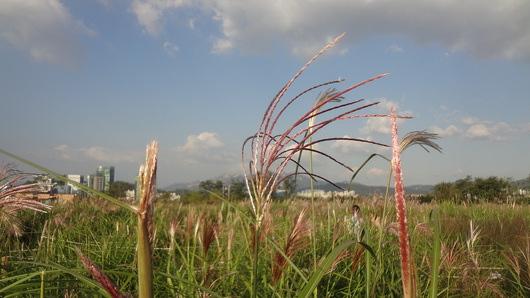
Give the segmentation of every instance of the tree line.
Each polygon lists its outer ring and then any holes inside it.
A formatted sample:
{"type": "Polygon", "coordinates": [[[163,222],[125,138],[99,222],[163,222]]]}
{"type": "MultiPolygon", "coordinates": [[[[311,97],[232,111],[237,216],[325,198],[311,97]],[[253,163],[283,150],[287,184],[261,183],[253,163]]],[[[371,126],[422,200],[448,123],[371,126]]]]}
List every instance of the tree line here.
{"type": "MultiPolygon", "coordinates": [[[[515,199],[523,200],[528,200],[528,196],[524,195],[529,186],[524,186],[514,182],[512,178],[501,178],[494,176],[486,178],[467,176],[466,178],[458,180],[452,183],[446,182],[439,183],[434,186],[431,193],[422,197],[422,201],[429,201],[434,200],[439,202],[446,201],[460,204],[463,203],[474,203],[485,202],[504,203],[512,201],[515,199]]],[[[530,175],[526,180],[530,181],[530,175]]]]}

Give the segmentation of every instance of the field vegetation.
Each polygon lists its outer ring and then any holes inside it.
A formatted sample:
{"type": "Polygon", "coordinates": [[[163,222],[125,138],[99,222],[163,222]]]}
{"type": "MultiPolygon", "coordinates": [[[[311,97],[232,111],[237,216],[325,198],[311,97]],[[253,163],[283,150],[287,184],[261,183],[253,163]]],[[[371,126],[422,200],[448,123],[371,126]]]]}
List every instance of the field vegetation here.
{"type": "MultiPolygon", "coordinates": [[[[366,197],[343,200],[315,200],[316,222],[310,222],[308,216],[309,200],[293,199],[273,202],[271,212],[259,257],[259,297],[297,296],[314,270],[312,248],[314,243],[319,264],[338,246],[354,237],[349,231],[348,221],[352,204],[360,205],[365,229],[363,239],[373,255],[361,244],[352,245],[335,258],[316,288],[318,295],[327,297],[360,296],[389,297],[402,295],[396,220],[391,212],[384,217],[385,203],[383,199],[366,197]]],[[[47,214],[25,211],[19,214],[25,233],[19,237],[1,233],[2,277],[0,292],[2,296],[36,296],[42,291],[45,297],[82,297],[104,295],[99,286],[80,279],[79,275],[91,279],[75,252],[78,247],[115,282],[122,293],[137,294],[136,258],[136,217],[103,199],[92,198],[57,205],[47,214]]],[[[435,203],[421,204],[410,200],[408,207],[410,234],[419,292],[418,296],[428,296],[429,285],[432,281],[432,254],[435,235],[431,212],[438,210],[440,233],[439,296],[446,297],[524,297],[530,294],[530,209],[528,205],[483,203],[468,205],[449,203],[435,203]]],[[[158,201],[155,208],[154,269],[153,292],[156,297],[248,296],[251,292],[252,231],[249,225],[249,202],[240,201],[231,203],[217,200],[206,203],[186,204],[173,201],[158,201]]],[[[389,204],[385,210],[393,210],[389,204]]]]}

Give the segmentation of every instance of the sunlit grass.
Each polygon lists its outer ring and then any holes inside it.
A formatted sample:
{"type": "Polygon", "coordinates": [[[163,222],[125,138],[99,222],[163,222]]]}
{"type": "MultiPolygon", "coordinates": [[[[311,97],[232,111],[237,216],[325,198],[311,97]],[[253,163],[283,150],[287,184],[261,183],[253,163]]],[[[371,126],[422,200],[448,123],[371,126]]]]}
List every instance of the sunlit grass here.
{"type": "MultiPolygon", "coordinates": [[[[464,206],[447,204],[424,204],[410,203],[408,207],[412,241],[414,245],[414,260],[418,273],[418,296],[426,296],[429,290],[432,261],[433,231],[429,224],[431,209],[439,210],[440,224],[441,257],[438,293],[471,295],[500,292],[507,296],[524,293],[528,280],[526,268],[529,230],[516,227],[530,226],[530,210],[529,206],[487,205],[464,206]],[[478,266],[473,264],[473,257],[465,242],[470,235],[470,219],[481,231],[474,244],[478,266]],[[507,235],[499,235],[500,230],[507,235]]],[[[16,286],[4,289],[28,274],[45,271],[45,293],[49,296],[63,296],[66,290],[84,295],[94,290],[64,271],[42,264],[55,264],[79,273],[84,271],[74,250],[77,246],[112,279],[123,292],[136,294],[135,257],[135,217],[122,210],[84,200],[56,206],[52,212],[33,225],[43,237],[35,237],[32,242],[1,245],[0,253],[7,258],[2,266],[2,275],[10,279],[0,282],[0,294],[29,293],[27,289],[40,290],[41,275],[36,275],[16,286]],[[73,221],[75,214],[83,215],[73,221]]],[[[207,205],[181,204],[177,202],[158,202],[155,209],[154,270],[153,290],[155,296],[198,296],[200,291],[196,285],[202,285],[204,293],[212,292],[222,296],[247,296],[250,292],[250,236],[244,232],[249,202],[243,202],[230,206],[222,202],[207,205]],[[205,254],[204,247],[204,234],[214,226],[216,230],[205,254]],[[168,253],[171,245],[170,226],[172,218],[174,222],[173,252],[168,253]]],[[[363,259],[352,269],[355,258],[362,246],[351,246],[330,271],[325,273],[317,286],[319,293],[329,293],[334,295],[363,296],[367,289],[377,297],[396,295],[401,292],[398,240],[391,225],[382,228],[376,223],[383,206],[372,198],[359,198],[342,201],[316,199],[315,235],[318,259],[329,255],[333,249],[351,238],[345,224],[352,203],[360,204],[367,231],[374,241],[380,229],[384,229],[381,259],[372,259],[372,276],[367,280],[367,263],[363,259]],[[380,270],[375,266],[377,262],[381,263],[380,270]]],[[[293,200],[284,202],[273,202],[271,208],[276,214],[271,223],[273,228],[260,256],[262,260],[258,272],[272,286],[263,288],[263,295],[295,295],[306,282],[300,274],[307,278],[313,270],[311,251],[307,246],[288,256],[292,264],[284,269],[280,281],[273,286],[274,269],[265,264],[273,264],[278,252],[285,244],[293,230],[293,221],[310,203],[305,200],[293,200]]],[[[390,215],[390,223],[396,218],[390,215]]]]}

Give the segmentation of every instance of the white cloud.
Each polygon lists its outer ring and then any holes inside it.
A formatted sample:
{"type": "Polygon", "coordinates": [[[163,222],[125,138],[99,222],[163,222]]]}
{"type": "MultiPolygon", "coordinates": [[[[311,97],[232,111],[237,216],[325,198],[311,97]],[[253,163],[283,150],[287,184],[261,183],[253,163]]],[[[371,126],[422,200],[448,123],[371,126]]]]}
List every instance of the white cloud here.
{"type": "Polygon", "coordinates": [[[389,49],[390,51],[395,52],[402,53],[404,52],[403,48],[395,44],[392,44],[389,49]]]}
{"type": "Polygon", "coordinates": [[[465,117],[463,117],[460,121],[465,125],[466,125],[470,126],[475,124],[480,123],[479,119],[475,117],[471,117],[467,116],[465,117]]]}
{"type": "Polygon", "coordinates": [[[30,54],[35,60],[61,64],[67,67],[74,68],[80,64],[83,56],[83,48],[79,41],[75,37],[79,34],[93,35],[95,32],[85,27],[81,21],[74,20],[67,9],[57,0],[50,0],[46,1],[38,0],[5,0],[0,2],[0,37],[6,40],[14,46],[30,54]]]}
{"type": "Polygon", "coordinates": [[[492,127],[492,132],[496,133],[500,132],[501,133],[512,133],[516,131],[516,130],[511,127],[511,126],[504,122],[499,122],[492,127]]]}
{"type": "MultiPolygon", "coordinates": [[[[266,50],[273,44],[279,41],[284,43],[293,55],[308,57],[319,50],[326,41],[346,31],[345,43],[355,44],[376,36],[393,36],[404,37],[422,44],[436,43],[448,49],[448,52],[460,51],[465,52],[478,59],[502,58],[530,60],[530,30],[527,13],[530,9],[530,2],[525,0],[491,0],[486,6],[482,0],[455,1],[435,0],[418,2],[411,0],[396,1],[392,0],[370,1],[360,0],[310,1],[300,0],[280,1],[243,0],[197,0],[192,4],[210,14],[220,25],[221,35],[215,39],[213,50],[217,52],[229,51],[234,48],[247,53],[258,53],[266,50]]],[[[139,22],[149,34],[156,35],[163,31],[165,21],[173,16],[169,11],[180,8],[191,3],[185,0],[135,0],[132,5],[132,10],[137,16],[139,22]]]]}
{"type": "Polygon", "coordinates": [[[231,163],[235,160],[234,156],[223,149],[225,146],[221,141],[216,133],[204,132],[197,135],[191,135],[187,137],[187,142],[182,146],[176,147],[174,151],[177,153],[177,157],[187,164],[196,164],[212,162],[219,163],[231,163]]]}
{"type": "Polygon", "coordinates": [[[85,148],[71,148],[66,145],[60,145],[56,147],[55,146],[54,150],[58,157],[67,160],[83,161],[88,159],[93,160],[100,162],[112,162],[116,163],[121,162],[136,162],[141,161],[141,153],[137,152],[126,152],[109,148],[104,147],[96,146],[85,148]]]}
{"type": "Polygon", "coordinates": [[[131,5],[131,10],[136,16],[139,23],[144,26],[147,33],[154,36],[157,36],[164,31],[164,27],[165,19],[171,16],[170,11],[180,8],[188,4],[191,1],[183,0],[134,0],[131,5]]]}
{"type": "Polygon", "coordinates": [[[490,137],[491,133],[488,128],[483,124],[474,124],[469,127],[466,132],[465,137],[469,139],[477,139],[490,137]]]}
{"type": "Polygon", "coordinates": [[[432,132],[437,134],[441,136],[439,137],[450,137],[454,136],[461,135],[463,131],[462,129],[457,127],[454,125],[449,125],[447,128],[443,129],[437,126],[432,126],[430,129],[432,132]]]}
{"type": "Polygon", "coordinates": [[[225,146],[219,139],[217,133],[204,132],[197,135],[191,135],[187,137],[187,141],[185,145],[177,147],[177,151],[186,152],[190,153],[193,152],[203,150],[215,149],[225,146]]]}
{"type": "MultiPolygon", "coordinates": [[[[371,117],[366,120],[365,126],[359,129],[359,133],[366,135],[383,134],[387,134],[387,135],[391,133],[391,126],[389,117],[371,117]]],[[[386,99],[382,98],[376,100],[380,102],[380,103],[371,109],[375,109],[375,112],[383,115],[390,114],[391,107],[395,107],[397,111],[396,114],[402,116],[412,116],[412,111],[400,111],[397,103],[386,99]]],[[[398,119],[398,124],[402,123],[403,119],[398,119]]]]}
{"type": "Polygon", "coordinates": [[[374,177],[373,176],[377,177],[386,176],[388,175],[388,169],[386,170],[381,169],[377,168],[372,168],[367,171],[366,170],[366,175],[374,177]]]}
{"type": "Polygon", "coordinates": [[[506,135],[517,132],[516,130],[506,123],[501,121],[494,124],[489,121],[480,120],[479,118],[475,117],[465,116],[460,119],[460,126],[452,124],[444,129],[437,126],[433,126],[429,129],[434,133],[438,133],[441,137],[456,137],[464,139],[473,140],[485,139],[495,141],[500,141],[509,139],[506,135]]]}

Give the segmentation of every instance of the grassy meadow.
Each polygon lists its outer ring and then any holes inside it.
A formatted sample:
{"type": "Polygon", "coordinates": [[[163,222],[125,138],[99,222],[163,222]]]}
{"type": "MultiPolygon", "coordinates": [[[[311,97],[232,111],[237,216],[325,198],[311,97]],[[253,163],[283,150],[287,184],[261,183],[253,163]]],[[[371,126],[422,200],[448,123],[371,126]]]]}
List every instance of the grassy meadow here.
{"type": "MultiPolygon", "coordinates": [[[[271,207],[271,216],[265,219],[258,263],[258,297],[298,297],[310,278],[335,248],[356,236],[349,232],[348,221],[352,204],[361,205],[365,231],[361,240],[365,246],[356,242],[336,255],[313,292],[319,297],[401,297],[401,283],[398,243],[393,204],[377,198],[353,198],[346,200],[315,200],[313,217],[310,212],[311,201],[297,199],[274,202],[271,207]]],[[[78,247],[113,280],[121,292],[135,296],[137,292],[135,217],[105,200],[92,198],[55,205],[49,214],[35,214],[32,210],[21,213],[26,232],[22,237],[2,236],[0,243],[1,268],[0,295],[4,297],[94,297],[107,295],[92,279],[74,250],[78,247]]],[[[427,297],[432,280],[433,222],[430,218],[431,210],[438,210],[441,233],[439,237],[441,245],[438,297],[524,297],[530,295],[530,211],[530,206],[489,204],[480,204],[467,206],[450,204],[420,204],[409,201],[408,220],[419,297],[427,297]]],[[[155,297],[244,297],[251,295],[252,248],[253,244],[250,205],[246,202],[226,202],[219,200],[198,205],[167,201],[156,203],[155,218],[153,293],[155,297]]]]}

